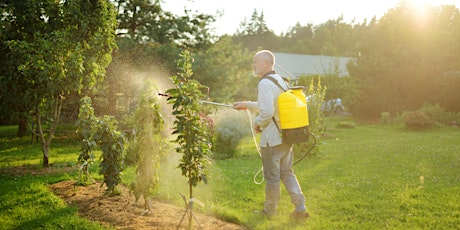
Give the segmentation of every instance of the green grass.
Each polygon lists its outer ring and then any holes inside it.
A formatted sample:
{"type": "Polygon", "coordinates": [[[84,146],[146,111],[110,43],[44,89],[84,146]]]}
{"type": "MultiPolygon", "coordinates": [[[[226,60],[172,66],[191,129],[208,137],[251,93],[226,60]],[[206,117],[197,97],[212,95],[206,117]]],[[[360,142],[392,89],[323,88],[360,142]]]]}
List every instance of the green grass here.
{"type": "MultiPolygon", "coordinates": [[[[33,175],[26,174],[22,175],[11,175],[7,173],[0,174],[0,229],[108,229],[101,225],[82,218],[78,217],[76,208],[67,206],[64,201],[55,196],[47,185],[63,181],[77,178],[76,172],[68,174],[64,173],[59,174],[33,175]]],[[[18,138],[14,137],[16,129],[9,127],[0,127],[0,170],[5,170],[10,167],[21,166],[27,166],[26,169],[34,169],[38,170],[42,168],[41,160],[42,154],[40,144],[31,144],[30,137],[18,138]]],[[[74,140],[57,138],[52,145],[52,149],[50,153],[50,163],[55,167],[62,167],[71,166],[75,164],[78,157],[78,147],[74,140]]]]}
{"type": "MultiPolygon", "coordinates": [[[[313,157],[308,157],[294,167],[297,176],[307,199],[307,204],[311,217],[306,221],[291,221],[288,216],[293,209],[288,195],[283,187],[277,216],[272,220],[267,220],[252,211],[262,209],[264,200],[264,185],[258,185],[253,182],[253,177],[261,167],[261,163],[251,138],[245,139],[239,148],[240,157],[232,159],[216,161],[207,166],[209,177],[208,185],[200,184],[194,189],[194,195],[197,201],[195,206],[199,212],[208,213],[233,222],[242,224],[252,229],[460,229],[460,129],[447,127],[425,131],[409,131],[392,126],[360,125],[345,129],[335,128],[338,123],[344,121],[334,120],[329,122],[328,137],[320,139],[319,150],[313,157]]],[[[76,210],[67,206],[49,191],[46,185],[64,180],[75,179],[75,174],[64,175],[28,176],[15,177],[6,175],[0,175],[0,221],[8,229],[66,229],[85,226],[89,229],[103,228],[76,216],[76,210]]],[[[188,197],[188,187],[177,166],[180,154],[172,154],[161,162],[160,186],[157,192],[157,198],[179,205],[184,205],[180,192],[188,197]]],[[[0,168],[22,165],[39,165],[41,157],[39,145],[31,146],[28,139],[9,139],[0,134],[0,168]]],[[[54,151],[50,157],[51,163],[67,165],[75,161],[78,155],[78,144],[59,139],[53,147],[54,151]]],[[[134,180],[134,168],[128,167],[123,178],[126,184],[134,180]]]]}
{"type": "Polygon", "coordinates": [[[0,220],[1,224],[0,229],[107,229],[99,225],[91,222],[85,219],[78,217],[76,208],[69,207],[63,201],[53,194],[46,185],[69,179],[68,175],[27,176],[17,177],[6,175],[0,175],[0,205],[1,209],[0,214],[0,220]]]}

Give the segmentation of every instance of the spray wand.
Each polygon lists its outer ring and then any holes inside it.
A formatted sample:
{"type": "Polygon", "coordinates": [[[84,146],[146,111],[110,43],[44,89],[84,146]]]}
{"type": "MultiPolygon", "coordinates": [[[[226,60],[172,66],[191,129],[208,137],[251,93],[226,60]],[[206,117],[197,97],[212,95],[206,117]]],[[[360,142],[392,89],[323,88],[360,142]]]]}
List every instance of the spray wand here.
{"type": "Polygon", "coordinates": [[[200,103],[213,105],[227,107],[233,108],[233,105],[226,104],[213,102],[209,101],[205,101],[203,100],[199,102],[202,102],[200,103]]]}
{"type": "MultiPolygon", "coordinates": [[[[232,105],[220,103],[208,101],[202,100],[200,100],[200,103],[213,105],[227,107],[233,108],[234,106],[232,105]]],[[[170,97],[170,95],[162,93],[158,93],[159,96],[170,97]]]]}

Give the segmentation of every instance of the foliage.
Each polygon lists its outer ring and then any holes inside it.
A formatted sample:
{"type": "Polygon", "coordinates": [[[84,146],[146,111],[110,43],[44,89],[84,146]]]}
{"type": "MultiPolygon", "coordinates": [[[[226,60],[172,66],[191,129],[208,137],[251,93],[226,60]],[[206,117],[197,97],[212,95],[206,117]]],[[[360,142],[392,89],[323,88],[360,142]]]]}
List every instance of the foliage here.
{"type": "Polygon", "coordinates": [[[405,126],[411,129],[424,129],[433,127],[436,123],[432,120],[421,111],[407,111],[402,114],[404,120],[405,126]]]}
{"type": "Polygon", "coordinates": [[[460,118],[460,113],[448,112],[443,109],[439,104],[424,104],[420,109],[413,111],[406,111],[401,114],[399,118],[395,119],[396,122],[401,121],[410,129],[424,129],[433,127],[438,126],[453,125],[457,125],[460,118]]]}
{"type": "Polygon", "coordinates": [[[92,106],[92,102],[91,98],[87,97],[83,97],[81,100],[81,106],[80,106],[78,119],[76,123],[77,131],[79,134],[81,141],[81,145],[80,154],[78,158],[78,162],[80,163],[78,183],[81,184],[93,183],[89,170],[91,165],[95,163],[95,158],[93,152],[97,146],[94,136],[95,129],[94,128],[97,124],[98,120],[94,113],[94,109],[92,106]]]}
{"type": "Polygon", "coordinates": [[[209,99],[218,102],[226,102],[233,101],[239,92],[247,86],[251,78],[250,75],[250,65],[247,64],[252,62],[251,57],[247,51],[241,51],[241,47],[235,46],[232,42],[232,38],[228,36],[225,36],[220,38],[217,42],[213,43],[210,48],[202,52],[197,53],[194,64],[194,79],[198,80],[203,85],[209,87],[209,99]]]}
{"type": "Polygon", "coordinates": [[[161,44],[168,44],[175,43],[181,46],[188,47],[204,48],[208,46],[212,37],[209,30],[209,25],[215,21],[214,16],[203,14],[194,15],[188,10],[184,10],[185,16],[176,16],[162,9],[160,0],[149,1],[129,0],[112,0],[118,10],[118,22],[119,36],[126,36],[138,43],[145,42],[153,42],[161,44]]]}
{"type": "Polygon", "coordinates": [[[79,115],[79,119],[76,124],[78,133],[80,134],[81,142],[81,148],[78,160],[81,164],[80,168],[79,183],[84,184],[92,181],[88,171],[94,160],[94,156],[93,152],[97,146],[102,150],[100,169],[100,175],[103,175],[104,180],[101,186],[105,184],[107,185],[107,193],[110,195],[114,195],[118,194],[116,187],[121,181],[121,175],[124,168],[124,155],[126,138],[124,134],[117,130],[116,122],[112,116],[105,116],[101,118],[95,116],[90,97],[82,97],[79,115]],[[81,173],[85,173],[84,178],[81,173]]]}
{"type": "Polygon", "coordinates": [[[136,201],[141,197],[143,197],[145,201],[145,208],[149,213],[151,210],[151,206],[149,200],[158,184],[158,174],[157,172],[160,166],[160,158],[164,153],[167,148],[165,141],[165,137],[161,135],[164,121],[160,111],[157,99],[152,94],[153,88],[152,84],[147,83],[142,92],[142,96],[134,116],[134,128],[136,133],[134,141],[130,146],[130,152],[135,160],[136,166],[136,182],[130,185],[131,191],[135,193],[136,201]]]}
{"type": "Polygon", "coordinates": [[[0,33],[1,41],[1,47],[10,61],[1,64],[6,71],[2,73],[2,85],[10,86],[17,85],[8,94],[2,93],[2,97],[17,97],[6,101],[13,101],[19,105],[17,110],[24,119],[32,112],[38,127],[38,132],[43,148],[43,165],[48,166],[48,160],[49,149],[60,117],[61,107],[66,95],[72,92],[79,92],[86,87],[91,87],[105,75],[105,69],[111,60],[110,54],[114,46],[115,15],[113,10],[108,2],[102,0],[94,1],[64,1],[39,0],[35,1],[13,1],[2,4],[2,28],[8,28],[0,33]],[[43,125],[49,123],[49,130],[43,130],[43,125]]]}
{"type": "Polygon", "coordinates": [[[345,76],[341,77],[336,75],[327,75],[325,76],[320,76],[322,84],[327,87],[327,91],[325,97],[325,101],[333,100],[334,99],[341,98],[346,107],[346,105],[357,103],[357,100],[360,96],[360,86],[355,78],[349,76],[345,76]]]}
{"type": "Polygon", "coordinates": [[[389,124],[390,122],[390,113],[388,112],[382,112],[380,115],[380,124],[385,125],[385,124],[389,124]]]}
{"type": "Polygon", "coordinates": [[[460,71],[450,71],[443,74],[438,80],[439,89],[440,95],[438,95],[439,99],[439,104],[448,111],[456,112],[460,112],[460,103],[458,103],[460,100],[460,94],[457,92],[460,87],[460,71]]]}
{"type": "Polygon", "coordinates": [[[180,161],[179,168],[181,167],[182,175],[188,178],[188,182],[190,186],[190,197],[193,197],[192,190],[192,186],[196,186],[201,181],[207,182],[205,170],[205,164],[210,153],[211,146],[209,136],[204,129],[204,122],[200,116],[202,108],[200,100],[204,97],[200,90],[203,86],[195,80],[191,79],[193,74],[192,69],[192,63],[189,51],[183,51],[177,65],[179,70],[177,75],[171,77],[176,88],[172,88],[166,91],[169,96],[168,103],[173,105],[173,114],[177,120],[174,121],[173,132],[178,137],[173,141],[180,145],[176,149],[177,153],[182,153],[183,155],[180,161]]]}
{"type": "Polygon", "coordinates": [[[431,120],[443,125],[450,125],[459,121],[460,121],[460,111],[459,113],[451,112],[446,111],[443,107],[441,107],[439,103],[435,104],[424,104],[418,111],[422,112],[424,114],[431,120]]]}
{"type": "Polygon", "coordinates": [[[307,104],[309,120],[309,131],[318,137],[321,137],[324,132],[326,127],[325,116],[323,111],[323,107],[327,90],[327,88],[321,84],[321,79],[319,76],[317,81],[311,80],[309,85],[306,89],[307,100],[307,104]]]}
{"type": "Polygon", "coordinates": [[[100,167],[100,174],[104,176],[104,180],[101,186],[105,184],[107,185],[107,193],[110,195],[116,195],[120,192],[115,188],[121,181],[121,176],[124,169],[124,145],[126,141],[124,134],[117,130],[116,129],[116,122],[113,117],[109,116],[105,116],[97,121],[97,131],[94,137],[96,140],[102,151],[100,167]]]}
{"type": "Polygon", "coordinates": [[[242,47],[252,52],[258,50],[263,49],[267,49],[272,50],[276,48],[278,37],[267,27],[264,16],[264,12],[258,12],[255,8],[249,21],[246,20],[246,18],[240,23],[240,27],[237,31],[233,36],[234,44],[242,44],[242,47]]]}
{"type": "Polygon", "coordinates": [[[212,117],[215,124],[213,133],[214,135],[214,141],[213,150],[215,158],[219,159],[223,159],[230,158],[236,156],[239,152],[238,146],[243,139],[251,134],[252,125],[249,121],[248,115],[244,112],[240,111],[226,109],[224,110],[220,110],[215,114],[212,117]]]}

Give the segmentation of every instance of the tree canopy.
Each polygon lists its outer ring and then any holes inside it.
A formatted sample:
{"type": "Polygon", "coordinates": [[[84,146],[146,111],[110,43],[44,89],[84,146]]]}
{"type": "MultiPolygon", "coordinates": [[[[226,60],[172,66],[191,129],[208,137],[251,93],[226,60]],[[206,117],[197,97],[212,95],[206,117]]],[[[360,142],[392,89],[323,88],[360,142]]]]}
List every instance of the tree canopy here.
{"type": "Polygon", "coordinates": [[[2,58],[1,65],[4,70],[1,74],[1,85],[5,87],[1,94],[2,103],[15,103],[19,108],[16,112],[25,117],[31,114],[35,119],[38,129],[37,134],[41,137],[44,155],[43,165],[48,167],[48,150],[60,117],[62,103],[66,95],[72,92],[78,92],[87,87],[91,87],[105,77],[105,70],[111,59],[110,53],[115,46],[115,16],[112,6],[107,1],[99,0],[64,1],[42,0],[32,0],[30,1],[20,1],[2,2],[1,48],[6,59],[2,58]],[[41,124],[50,123],[49,130],[43,130],[41,124]]]}

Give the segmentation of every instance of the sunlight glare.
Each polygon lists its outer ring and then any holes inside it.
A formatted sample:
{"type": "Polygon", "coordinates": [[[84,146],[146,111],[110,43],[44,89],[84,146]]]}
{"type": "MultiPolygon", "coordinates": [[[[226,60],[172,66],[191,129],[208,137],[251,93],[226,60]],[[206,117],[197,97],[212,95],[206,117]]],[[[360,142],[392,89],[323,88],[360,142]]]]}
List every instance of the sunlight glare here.
{"type": "Polygon", "coordinates": [[[421,26],[425,25],[429,19],[428,17],[429,17],[430,8],[434,7],[441,4],[440,1],[436,0],[407,0],[412,8],[413,8],[413,12],[414,18],[421,26]]]}

